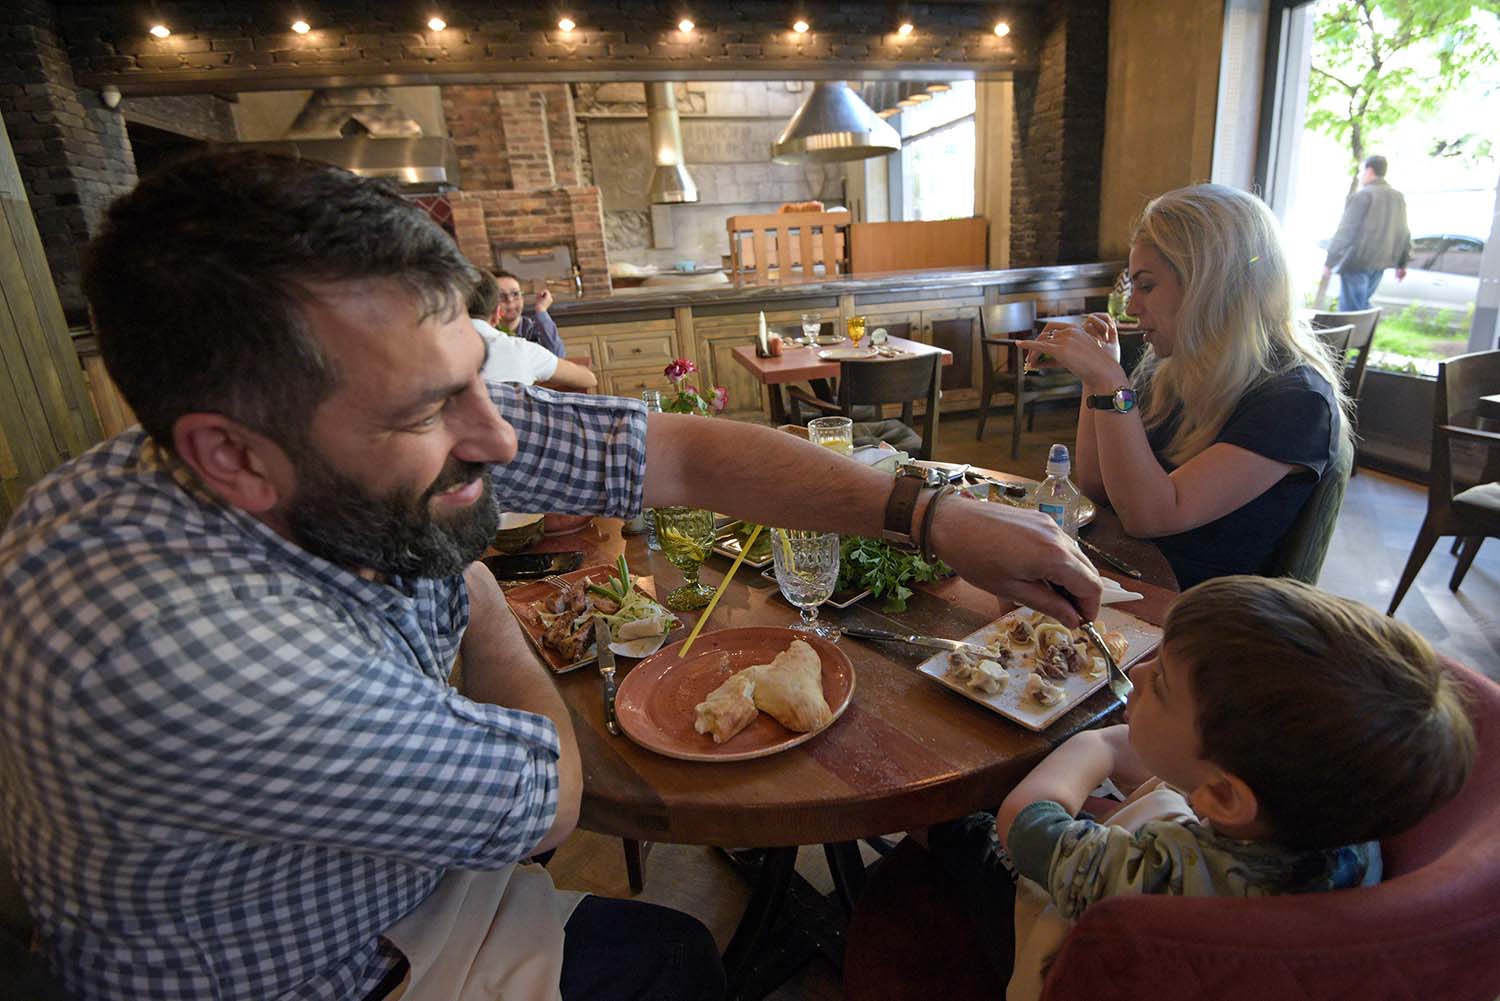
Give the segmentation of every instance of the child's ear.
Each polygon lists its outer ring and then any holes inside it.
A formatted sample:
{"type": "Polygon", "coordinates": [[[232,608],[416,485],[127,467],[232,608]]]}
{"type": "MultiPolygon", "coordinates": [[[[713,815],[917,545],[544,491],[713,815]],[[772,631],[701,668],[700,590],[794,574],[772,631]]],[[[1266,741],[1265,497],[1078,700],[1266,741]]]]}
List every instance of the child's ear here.
{"type": "Polygon", "coordinates": [[[1252,789],[1239,777],[1222,769],[1215,768],[1212,775],[1197,787],[1189,797],[1190,803],[1196,813],[1221,830],[1242,830],[1253,826],[1259,815],[1259,801],[1252,789]]]}

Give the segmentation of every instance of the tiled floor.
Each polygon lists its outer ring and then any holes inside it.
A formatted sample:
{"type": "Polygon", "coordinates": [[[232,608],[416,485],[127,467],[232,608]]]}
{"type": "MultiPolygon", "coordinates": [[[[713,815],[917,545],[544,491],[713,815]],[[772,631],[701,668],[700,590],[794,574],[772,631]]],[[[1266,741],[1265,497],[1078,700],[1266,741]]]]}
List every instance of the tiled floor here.
{"type": "MultiPolygon", "coordinates": [[[[1425,487],[1367,470],[1351,480],[1320,584],[1328,590],[1366,602],[1382,611],[1387,605],[1425,510],[1425,487]]],[[[1500,681],[1500,540],[1491,541],[1480,553],[1458,593],[1450,593],[1446,585],[1454,563],[1445,539],[1435,550],[1397,613],[1442,651],[1500,681]]],[[[643,898],[693,912],[713,930],[721,945],[726,944],[749,895],[744,884],[711,849],[659,844],[650,855],[643,898]]],[[[1024,436],[1021,459],[1010,460],[1008,417],[992,417],[985,442],[974,442],[974,419],[947,420],[941,423],[939,457],[1040,477],[1050,442],[1072,442],[1075,414],[1069,409],[1039,415],[1036,430],[1024,436]]],[[[579,831],[563,845],[549,867],[560,885],[621,897],[628,894],[619,840],[579,831]]],[[[770,997],[778,1001],[828,1001],[842,997],[836,970],[817,960],[770,997]]],[[[803,850],[798,870],[826,892],[829,882],[820,850],[803,850]]]]}

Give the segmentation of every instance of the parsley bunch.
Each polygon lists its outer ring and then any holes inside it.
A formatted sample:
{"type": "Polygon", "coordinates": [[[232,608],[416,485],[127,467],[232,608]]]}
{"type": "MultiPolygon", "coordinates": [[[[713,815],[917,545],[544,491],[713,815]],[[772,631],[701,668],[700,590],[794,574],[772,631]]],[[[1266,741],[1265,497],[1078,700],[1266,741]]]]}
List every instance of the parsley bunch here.
{"type": "Polygon", "coordinates": [[[919,554],[900,550],[881,540],[857,536],[842,536],[839,589],[869,590],[875,597],[886,599],[882,610],[888,612],[904,611],[912,591],[908,584],[930,582],[952,574],[953,570],[941,560],[930,563],[919,554]]]}

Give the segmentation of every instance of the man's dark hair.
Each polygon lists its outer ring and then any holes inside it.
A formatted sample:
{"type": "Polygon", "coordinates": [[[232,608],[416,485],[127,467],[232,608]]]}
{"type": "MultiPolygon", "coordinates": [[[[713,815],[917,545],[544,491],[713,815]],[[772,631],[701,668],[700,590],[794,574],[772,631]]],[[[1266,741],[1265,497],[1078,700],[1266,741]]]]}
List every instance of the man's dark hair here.
{"type": "Polygon", "coordinates": [[[470,317],[489,321],[494,315],[499,305],[500,290],[496,278],[488,273],[480,270],[478,279],[469,296],[467,303],[467,312],[470,317]]]}
{"type": "Polygon", "coordinates": [[[520,278],[516,275],[504,269],[496,269],[493,273],[494,278],[498,279],[507,278],[516,281],[519,286],[521,283],[520,278]]]}
{"type": "Polygon", "coordinates": [[[1360,604],[1291,579],[1231,576],[1203,583],[1182,594],[1166,617],[1163,640],[1168,655],[1189,665],[1201,756],[1241,778],[1255,794],[1274,841],[1291,848],[1327,848],[1393,836],[1406,830],[1456,794],[1473,768],[1476,740],[1458,684],[1429,644],[1410,627],[1360,604]]]}
{"type": "Polygon", "coordinates": [[[225,414],[290,449],[300,448],[315,408],[336,387],[338,375],[307,325],[304,312],[312,284],[367,279],[393,279],[414,293],[425,317],[455,308],[468,294],[477,274],[441,227],[388,186],[328,165],[267,154],[238,152],[207,155],[176,164],[151,175],[110,207],[103,230],[88,249],[83,281],[106,368],[156,444],[171,450],[174,422],[192,411],[225,414]]]}
{"type": "Polygon", "coordinates": [[[1363,165],[1373,171],[1376,177],[1382,178],[1386,176],[1388,165],[1387,158],[1381,155],[1373,155],[1365,159],[1363,165]]]}

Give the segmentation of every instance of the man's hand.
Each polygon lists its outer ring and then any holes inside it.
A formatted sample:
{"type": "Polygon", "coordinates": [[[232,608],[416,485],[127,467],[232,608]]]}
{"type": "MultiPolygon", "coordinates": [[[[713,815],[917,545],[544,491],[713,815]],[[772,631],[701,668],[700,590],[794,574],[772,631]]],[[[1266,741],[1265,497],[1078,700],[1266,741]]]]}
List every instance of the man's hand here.
{"type": "Polygon", "coordinates": [[[553,303],[554,298],[549,288],[543,286],[541,290],[536,296],[534,310],[540,313],[547,312],[553,303]]]}
{"type": "Polygon", "coordinates": [[[1331,267],[1325,265],[1322,269],[1322,278],[1326,283],[1331,277],[1333,272],[1331,267]]]}

